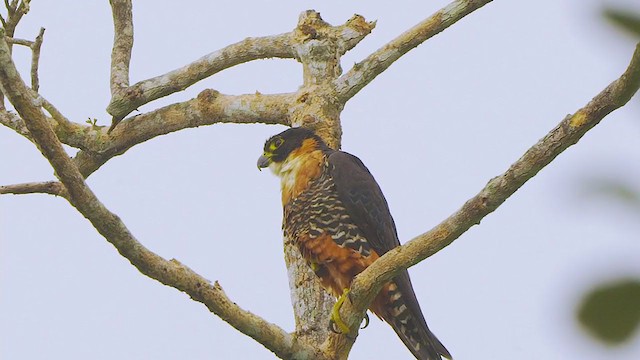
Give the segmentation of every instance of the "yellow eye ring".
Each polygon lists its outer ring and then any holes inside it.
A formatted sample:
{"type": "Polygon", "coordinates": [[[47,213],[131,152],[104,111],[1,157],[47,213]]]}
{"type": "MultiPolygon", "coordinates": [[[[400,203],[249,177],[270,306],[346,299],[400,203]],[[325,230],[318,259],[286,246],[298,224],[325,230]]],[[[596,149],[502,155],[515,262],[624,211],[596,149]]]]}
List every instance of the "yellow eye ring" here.
{"type": "Polygon", "coordinates": [[[280,147],[284,142],[285,141],[281,138],[276,138],[270,145],[269,147],[272,151],[280,147]]]}

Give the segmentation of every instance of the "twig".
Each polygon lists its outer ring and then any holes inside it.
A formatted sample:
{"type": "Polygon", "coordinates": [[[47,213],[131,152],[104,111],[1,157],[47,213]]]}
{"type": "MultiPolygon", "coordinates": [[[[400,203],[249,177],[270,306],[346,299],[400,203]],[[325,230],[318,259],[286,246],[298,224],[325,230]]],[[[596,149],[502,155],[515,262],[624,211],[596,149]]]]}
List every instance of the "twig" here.
{"type": "MultiPolygon", "coordinates": [[[[65,117],[57,108],[41,95],[30,89],[31,96],[35,99],[34,104],[41,106],[51,115],[51,118],[47,118],[50,124],[55,130],[58,137],[65,139],[65,144],[85,151],[94,152],[103,144],[101,137],[106,138],[99,129],[92,126],[72,122],[65,117]]],[[[33,142],[33,140],[25,124],[24,120],[15,114],[6,110],[0,109],[0,124],[9,128],[33,142]]]]}
{"type": "Polygon", "coordinates": [[[7,4],[5,0],[5,6],[7,6],[8,16],[4,24],[4,28],[6,36],[13,37],[17,26],[20,21],[25,14],[29,12],[30,0],[23,0],[19,2],[15,0],[13,0],[11,4],[7,4]]]}
{"type": "Polygon", "coordinates": [[[34,91],[38,93],[39,87],[39,79],[38,74],[40,54],[45,30],[44,28],[40,28],[39,34],[37,36],[31,47],[32,51],[31,74],[31,86],[34,91]]]}
{"type": "Polygon", "coordinates": [[[16,8],[17,8],[18,0],[12,0],[10,4],[8,0],[5,0],[5,5],[10,14],[14,12],[15,12],[16,8]]]}
{"type": "Polygon", "coordinates": [[[345,74],[335,81],[337,96],[341,102],[345,103],[376,77],[402,56],[428,39],[441,32],[470,13],[484,6],[493,0],[456,0],[405,32],[370,55],[361,62],[355,65],[345,74]]]}
{"type": "Polygon", "coordinates": [[[25,125],[23,120],[19,116],[14,113],[10,112],[3,108],[4,109],[0,109],[0,123],[5,126],[13,130],[17,133],[23,136],[29,140],[29,141],[33,141],[30,135],[28,130],[25,125]]]}
{"type": "Polygon", "coordinates": [[[8,37],[6,37],[5,40],[10,44],[20,45],[28,47],[32,48],[31,47],[33,46],[34,42],[29,40],[16,38],[8,37]]]}
{"type": "Polygon", "coordinates": [[[42,193],[49,194],[66,198],[69,196],[61,182],[55,181],[48,181],[46,182],[26,183],[20,184],[0,186],[0,194],[27,194],[42,193]]]}
{"type": "Polygon", "coordinates": [[[114,42],[111,57],[111,66],[110,87],[112,96],[115,96],[118,91],[129,86],[129,70],[134,37],[134,32],[132,14],[132,5],[131,0],[110,0],[112,11],[114,27],[114,42]]]}
{"type": "Polygon", "coordinates": [[[204,304],[212,311],[237,329],[250,336],[278,355],[285,356],[294,353],[310,357],[317,353],[315,349],[296,342],[290,335],[280,328],[242,309],[228,299],[218,284],[213,284],[175,260],[168,261],[147,249],[133,236],[119,217],[109,211],[97,198],[85,182],[83,176],[68,156],[41,110],[35,104],[32,94],[21,79],[13,62],[7,43],[0,39],[0,83],[6,95],[21,116],[41,152],[54,168],[56,175],[67,189],[69,202],[92,223],[95,228],[126,258],[142,273],[164,284],[175,288],[186,293],[195,300],[204,304]]]}
{"type": "MultiPolygon", "coordinates": [[[[428,232],[418,236],[404,245],[386,253],[358,276],[352,284],[351,297],[352,303],[345,302],[344,313],[349,325],[357,327],[368,305],[384,284],[392,278],[401,269],[405,269],[416,264],[446,247],[470,228],[496,209],[526,182],[552,161],[562,152],[579,141],[584,134],[596,125],[608,114],[626,104],[637,91],[640,86],[640,44],[639,42],[628,67],[621,77],[614,81],[585,106],[572,115],[569,115],[536,144],[532,147],[504,173],[494,178],[475,196],[469,200],[456,212],[428,232]]],[[[337,340],[333,338],[324,345],[331,350],[337,340]]]]}
{"type": "MultiPolygon", "coordinates": [[[[24,0],[23,2],[19,2],[19,0],[12,0],[10,4],[7,0],[4,1],[7,11],[7,19],[1,18],[0,19],[2,23],[3,33],[3,37],[14,38],[15,30],[19,22],[22,18],[29,10],[29,4],[30,0],[24,0]]],[[[3,110],[5,109],[4,102],[4,96],[0,91],[0,109],[3,110]]],[[[13,47],[10,43],[9,48],[10,53],[13,47]]]]}
{"type": "MultiPolygon", "coordinates": [[[[40,104],[53,117],[47,119],[55,130],[59,138],[63,138],[66,145],[86,151],[94,152],[103,145],[107,136],[105,136],[98,126],[97,129],[92,126],[72,122],[67,119],[45,99],[33,92],[35,98],[36,96],[36,103],[40,104]]],[[[15,114],[4,109],[0,109],[0,124],[9,128],[33,142],[33,140],[24,122],[24,120],[15,114]]]]}
{"type": "MultiPolygon", "coordinates": [[[[88,128],[88,126],[81,125],[73,123],[67,118],[51,103],[41,95],[34,92],[33,95],[39,102],[44,109],[48,112],[61,128],[62,128],[67,132],[71,132],[79,130],[75,127],[80,126],[84,129],[88,128]]],[[[84,146],[85,150],[88,146],[84,146]]]]}

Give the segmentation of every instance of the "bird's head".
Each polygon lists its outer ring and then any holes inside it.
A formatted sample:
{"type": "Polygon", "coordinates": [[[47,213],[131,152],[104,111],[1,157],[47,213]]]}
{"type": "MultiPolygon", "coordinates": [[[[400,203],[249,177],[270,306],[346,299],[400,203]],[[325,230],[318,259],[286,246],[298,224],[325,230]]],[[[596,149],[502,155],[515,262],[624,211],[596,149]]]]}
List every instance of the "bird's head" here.
{"type": "Polygon", "coordinates": [[[315,151],[328,149],[322,139],[309,129],[300,127],[291,128],[273,136],[266,141],[264,147],[264,151],[258,160],[257,165],[259,169],[265,168],[269,167],[276,175],[281,176],[283,172],[289,171],[295,166],[296,160],[303,156],[315,151]]]}

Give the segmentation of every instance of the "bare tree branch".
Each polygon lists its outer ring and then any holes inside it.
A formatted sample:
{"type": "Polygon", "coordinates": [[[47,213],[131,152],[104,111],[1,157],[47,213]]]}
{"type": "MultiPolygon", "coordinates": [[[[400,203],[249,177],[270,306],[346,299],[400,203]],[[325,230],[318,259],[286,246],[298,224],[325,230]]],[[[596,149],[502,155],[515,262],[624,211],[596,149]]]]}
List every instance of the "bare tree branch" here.
{"type": "Polygon", "coordinates": [[[219,123],[243,123],[288,124],[288,106],[295,101],[296,93],[284,94],[264,95],[259,93],[242,95],[226,95],[210,88],[201,92],[197,97],[187,101],[170,105],[144,114],[134,116],[124,121],[111,135],[116,147],[121,147],[121,141],[126,138],[129,143],[139,143],[157,136],[188,128],[219,123]]]}
{"type": "MultiPolygon", "coordinates": [[[[110,0],[112,11],[114,26],[114,41],[111,58],[111,74],[110,78],[111,100],[123,96],[123,91],[129,87],[129,75],[131,56],[134,40],[134,35],[132,5],[131,0],[110,0]]],[[[113,117],[111,126],[108,131],[109,132],[127,115],[125,114],[121,117],[113,117]]]]}
{"type": "Polygon", "coordinates": [[[34,42],[29,40],[16,38],[8,37],[6,37],[5,40],[9,44],[20,45],[28,47],[32,48],[31,47],[33,46],[34,42]]]}
{"type": "MultiPolygon", "coordinates": [[[[48,119],[57,136],[64,139],[64,143],[72,147],[88,151],[94,151],[103,143],[107,136],[99,136],[102,132],[100,127],[94,127],[69,121],[51,104],[45,99],[33,91],[32,95],[37,103],[47,110],[52,117],[48,119]]],[[[6,110],[0,109],[0,124],[9,128],[33,142],[32,138],[22,118],[15,114],[6,110]]]]}
{"type": "Polygon", "coordinates": [[[448,27],[472,12],[492,1],[493,0],[456,0],[391,41],[359,63],[334,82],[337,94],[341,102],[345,103],[376,77],[402,56],[428,39],[444,30],[448,27]]]}
{"type": "Polygon", "coordinates": [[[29,47],[32,51],[31,74],[31,79],[32,89],[37,92],[39,87],[38,71],[40,54],[45,29],[41,28],[38,35],[34,41],[9,37],[5,37],[6,42],[9,44],[13,44],[25,46],[29,47]]]}
{"type": "Polygon", "coordinates": [[[31,47],[32,51],[31,74],[31,86],[36,93],[39,89],[39,79],[38,74],[40,54],[45,29],[41,28],[32,46],[31,47]]]}
{"type": "Polygon", "coordinates": [[[260,94],[240,95],[225,95],[210,89],[201,92],[196,98],[183,102],[174,104],[143,114],[132,117],[124,121],[108,136],[102,130],[95,132],[86,133],[87,137],[86,142],[95,144],[89,151],[80,151],[76,156],[75,160],[81,172],[85,177],[92,173],[114,156],[121,155],[132,147],[155,137],[188,128],[219,123],[238,123],[242,124],[255,123],[289,125],[289,106],[295,103],[296,94],[287,94],[265,95],[260,94]]]}
{"type": "MultiPolygon", "coordinates": [[[[4,32],[5,36],[9,38],[14,38],[15,30],[19,22],[22,18],[29,10],[29,6],[30,0],[18,1],[20,0],[12,0],[10,4],[7,0],[5,0],[5,6],[7,10],[7,19],[0,18],[4,32]]],[[[3,110],[5,109],[4,104],[4,95],[0,92],[0,109],[3,110]]],[[[9,51],[11,52],[12,48],[12,44],[9,44],[9,51]]]]}
{"type": "Polygon", "coordinates": [[[66,198],[69,196],[64,187],[60,182],[54,181],[48,181],[46,182],[27,183],[12,185],[0,186],[0,194],[27,194],[42,193],[49,194],[66,198]]]}
{"type": "Polygon", "coordinates": [[[15,32],[16,27],[22,18],[29,10],[30,0],[14,1],[9,5],[5,0],[5,6],[7,7],[8,15],[6,20],[4,24],[4,28],[6,36],[13,37],[15,32]]]}
{"type": "Polygon", "coordinates": [[[13,130],[17,133],[23,136],[29,140],[32,141],[31,137],[28,130],[25,125],[23,120],[17,115],[13,113],[8,111],[4,109],[0,109],[0,123],[9,128],[13,130]]]}
{"type": "Polygon", "coordinates": [[[0,86],[23,119],[38,148],[54,168],[56,175],[67,189],[69,202],[92,223],[95,228],[126,258],[142,273],[164,284],[175,288],[188,294],[191,298],[204,304],[214,313],[242,332],[253,338],[281,357],[293,354],[306,358],[317,355],[318,351],[296,341],[282,329],[240,308],[227,297],[217,283],[213,284],[177,261],[173,260],[168,261],[147,249],[133,236],[121,220],[104,206],[86,184],[83,176],[68,156],[39,107],[34,104],[36,100],[19,75],[12,60],[9,48],[0,29],[0,86]]]}
{"type": "MultiPolygon", "coordinates": [[[[351,328],[357,329],[365,310],[384,284],[392,278],[401,269],[409,268],[446,247],[470,228],[496,209],[517,190],[565,150],[579,141],[585,133],[596,125],[608,114],[626,104],[637,91],[640,86],[640,44],[639,42],[628,67],[621,77],[614,81],[585,106],[572,115],[569,115],[529,150],[504,173],[494,178],[475,196],[466,202],[460,209],[432,229],[382,256],[356,278],[352,284],[351,297],[353,303],[345,302],[343,314],[349,314],[344,317],[351,328]]],[[[325,345],[325,351],[332,353],[339,340],[329,339],[325,345]]]]}
{"type": "MultiPolygon", "coordinates": [[[[95,151],[95,148],[101,143],[96,138],[95,134],[101,133],[100,128],[72,122],[56,109],[54,105],[35,91],[30,90],[31,96],[35,99],[33,103],[44,108],[52,117],[47,119],[59,138],[64,138],[67,145],[80,149],[88,151],[95,151]]],[[[22,118],[11,112],[0,109],[0,124],[12,129],[29,140],[34,142],[22,118]]]]}
{"type": "MultiPolygon", "coordinates": [[[[33,93],[34,96],[45,110],[50,114],[60,128],[61,128],[66,132],[73,132],[78,130],[77,127],[80,127],[80,131],[84,131],[88,129],[88,126],[82,125],[77,124],[72,122],[68,119],[52,104],[41,95],[37,93],[33,93]]],[[[73,146],[82,149],[88,148],[88,145],[83,143],[83,146],[73,146]]]]}
{"type": "Polygon", "coordinates": [[[112,11],[114,27],[114,42],[111,57],[111,67],[110,86],[112,97],[120,90],[129,86],[129,70],[134,37],[132,6],[131,0],[110,0],[112,11]]]}

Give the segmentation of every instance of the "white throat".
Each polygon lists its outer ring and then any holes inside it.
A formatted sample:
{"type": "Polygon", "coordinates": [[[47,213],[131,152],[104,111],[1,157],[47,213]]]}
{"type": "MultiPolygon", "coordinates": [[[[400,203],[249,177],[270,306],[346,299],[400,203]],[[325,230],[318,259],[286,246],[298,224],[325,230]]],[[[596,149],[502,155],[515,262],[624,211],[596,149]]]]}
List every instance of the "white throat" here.
{"type": "Polygon", "coordinates": [[[272,162],[269,166],[270,170],[276,175],[281,178],[281,189],[287,188],[291,188],[295,183],[297,171],[299,167],[303,164],[303,157],[299,156],[289,157],[284,161],[280,163],[276,163],[272,162]]]}

